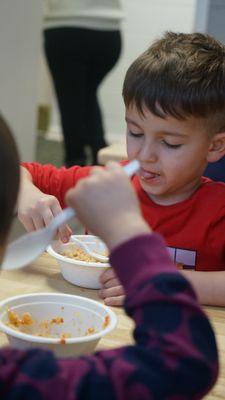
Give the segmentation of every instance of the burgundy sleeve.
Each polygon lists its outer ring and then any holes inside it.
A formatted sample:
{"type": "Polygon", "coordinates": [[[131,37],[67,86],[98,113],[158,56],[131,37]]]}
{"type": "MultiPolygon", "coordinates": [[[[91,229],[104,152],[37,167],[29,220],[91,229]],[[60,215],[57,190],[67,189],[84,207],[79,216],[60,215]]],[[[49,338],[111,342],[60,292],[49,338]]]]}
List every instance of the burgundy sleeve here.
{"type": "Polygon", "coordinates": [[[156,234],[151,234],[136,237],[120,245],[112,252],[110,260],[125,288],[127,296],[125,307],[128,314],[135,322],[134,339],[135,345],[112,350],[104,351],[77,359],[56,360],[51,352],[39,350],[24,352],[7,349],[0,351],[0,399],[55,399],[59,400],[72,399],[138,400],[143,399],[201,399],[213,385],[217,377],[218,371],[218,357],[214,334],[207,318],[197,303],[195,294],[189,283],[176,269],[172,263],[165,249],[162,239],[156,234]]]}

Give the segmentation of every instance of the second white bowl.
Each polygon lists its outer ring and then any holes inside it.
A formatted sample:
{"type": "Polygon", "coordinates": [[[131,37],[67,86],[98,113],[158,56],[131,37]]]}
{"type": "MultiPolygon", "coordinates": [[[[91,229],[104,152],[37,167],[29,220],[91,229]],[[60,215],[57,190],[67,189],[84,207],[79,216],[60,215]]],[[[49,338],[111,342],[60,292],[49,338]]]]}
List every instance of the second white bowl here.
{"type": "MultiPolygon", "coordinates": [[[[101,287],[99,279],[101,274],[111,266],[107,263],[91,262],[82,261],[70,258],[62,255],[61,253],[68,249],[68,245],[58,241],[53,241],[51,245],[47,249],[48,253],[54,257],[57,261],[59,265],[62,274],[65,279],[71,283],[85,288],[98,289],[101,287]]],[[[92,235],[73,235],[77,238],[88,243],[91,249],[97,252],[105,249],[105,244],[99,239],[92,235]]],[[[75,246],[72,241],[68,244],[70,245],[75,246]]]]}
{"type": "Polygon", "coordinates": [[[31,294],[15,296],[0,302],[0,331],[4,332],[7,336],[11,346],[20,350],[39,347],[50,348],[59,357],[77,356],[83,354],[93,351],[101,338],[115,328],[117,320],[115,313],[108,307],[96,301],[83,297],[65,294],[55,293],[39,293],[35,294],[31,294]],[[8,310],[13,311],[21,318],[24,313],[30,313],[34,323],[28,329],[29,334],[15,329],[8,324],[8,310]],[[51,332],[55,337],[37,336],[39,325],[40,322],[52,320],[54,318],[63,318],[63,323],[51,325],[51,332]],[[68,333],[72,336],[64,341],[60,340],[60,334],[68,333]]]}

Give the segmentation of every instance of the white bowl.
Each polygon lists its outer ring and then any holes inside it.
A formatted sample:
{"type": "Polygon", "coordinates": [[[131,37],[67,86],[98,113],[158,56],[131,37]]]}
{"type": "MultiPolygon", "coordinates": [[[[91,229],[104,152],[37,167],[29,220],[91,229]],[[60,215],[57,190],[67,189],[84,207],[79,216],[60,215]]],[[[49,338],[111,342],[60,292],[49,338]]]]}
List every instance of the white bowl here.
{"type": "Polygon", "coordinates": [[[38,293],[36,294],[30,294],[11,297],[1,302],[0,303],[0,330],[6,334],[11,346],[18,349],[24,349],[41,347],[50,348],[59,357],[76,356],[90,352],[94,350],[99,340],[113,329],[115,328],[117,322],[117,318],[114,312],[109,308],[102,304],[90,299],[72,295],[55,293],[38,293]],[[24,313],[29,312],[36,323],[30,327],[31,335],[14,329],[7,325],[8,319],[7,313],[8,309],[15,311],[21,318],[24,313]],[[43,337],[32,335],[37,330],[38,322],[45,320],[50,320],[57,317],[62,317],[64,322],[51,328],[51,332],[59,337],[43,337]],[[66,339],[64,344],[60,339],[60,333],[70,333],[71,337],[66,339]],[[89,328],[94,328],[94,333],[86,335],[89,328]],[[108,320],[108,324],[104,324],[106,316],[108,320]]]}
{"type": "MultiPolygon", "coordinates": [[[[74,244],[71,240],[68,245],[58,241],[53,241],[51,245],[47,249],[48,253],[54,257],[57,261],[59,265],[62,274],[65,279],[71,283],[85,288],[98,289],[101,287],[99,280],[100,276],[104,271],[111,266],[107,263],[88,262],[76,260],[59,254],[69,248],[69,246],[77,246],[77,244],[74,244]]],[[[96,236],[90,235],[74,235],[77,239],[84,241],[89,244],[90,248],[95,251],[98,252],[104,251],[106,248],[105,244],[101,241],[96,236]]]]}

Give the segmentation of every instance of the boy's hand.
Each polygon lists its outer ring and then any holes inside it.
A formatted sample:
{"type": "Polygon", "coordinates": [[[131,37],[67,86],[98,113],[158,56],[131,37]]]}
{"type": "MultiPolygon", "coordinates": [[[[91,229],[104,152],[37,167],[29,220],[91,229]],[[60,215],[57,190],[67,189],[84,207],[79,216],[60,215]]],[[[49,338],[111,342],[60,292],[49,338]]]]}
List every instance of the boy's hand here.
{"type": "Polygon", "coordinates": [[[102,285],[102,289],[99,292],[99,296],[103,299],[105,304],[111,306],[123,306],[125,295],[123,287],[120,282],[112,268],[110,268],[103,272],[103,273],[100,278],[100,281],[102,285]]]}
{"type": "MultiPolygon", "coordinates": [[[[21,185],[18,204],[18,217],[21,222],[25,228],[29,232],[43,228],[49,224],[53,218],[55,216],[62,211],[62,209],[59,202],[54,196],[45,194],[35,187],[26,172],[23,172],[21,185]]],[[[63,242],[67,242],[70,237],[72,232],[68,225],[63,225],[65,226],[60,227],[58,231],[59,237],[63,242]]]]}

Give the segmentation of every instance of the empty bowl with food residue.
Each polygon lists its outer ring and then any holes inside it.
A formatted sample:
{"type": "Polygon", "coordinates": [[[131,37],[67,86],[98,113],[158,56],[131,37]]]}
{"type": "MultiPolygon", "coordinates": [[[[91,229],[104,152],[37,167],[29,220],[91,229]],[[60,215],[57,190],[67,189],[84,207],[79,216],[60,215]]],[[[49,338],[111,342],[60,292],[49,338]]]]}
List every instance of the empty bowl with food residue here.
{"type": "Polygon", "coordinates": [[[90,299],[74,295],[55,293],[39,293],[14,296],[0,302],[0,330],[6,334],[10,345],[15,348],[20,349],[25,349],[41,347],[52,349],[58,357],[76,356],[87,353],[92,352],[101,338],[110,332],[116,326],[117,318],[114,312],[106,306],[100,303],[90,299]]]}
{"type": "Polygon", "coordinates": [[[93,235],[73,235],[69,243],[64,244],[57,240],[52,242],[52,243],[47,249],[48,253],[55,258],[60,268],[62,274],[65,279],[71,283],[82,287],[94,289],[99,289],[101,286],[99,279],[103,272],[110,267],[109,263],[103,263],[94,259],[95,258],[89,256],[78,244],[73,243],[72,238],[74,237],[86,243],[89,247],[89,248],[97,253],[106,255],[107,251],[106,245],[97,237],[93,235]]]}

